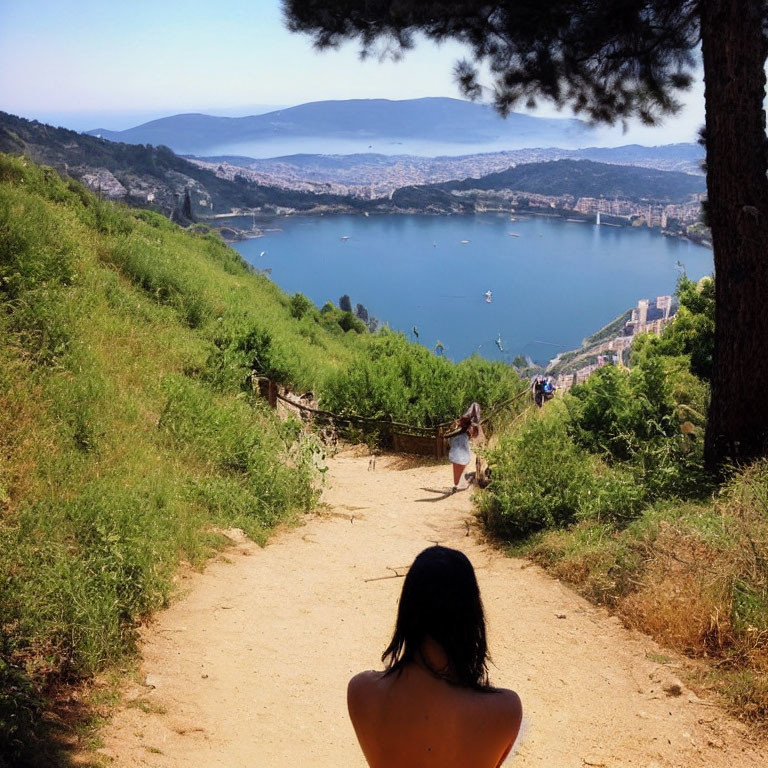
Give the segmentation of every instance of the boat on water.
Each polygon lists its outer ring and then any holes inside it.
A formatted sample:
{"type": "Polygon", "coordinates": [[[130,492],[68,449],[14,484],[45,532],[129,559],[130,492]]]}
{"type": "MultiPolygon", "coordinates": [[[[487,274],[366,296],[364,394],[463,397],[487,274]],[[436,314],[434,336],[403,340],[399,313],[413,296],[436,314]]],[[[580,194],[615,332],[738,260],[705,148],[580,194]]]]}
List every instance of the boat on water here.
{"type": "Polygon", "coordinates": [[[340,237],[341,241],[345,242],[349,240],[350,238],[349,236],[345,235],[340,237]]]}
{"type": "Polygon", "coordinates": [[[465,239],[460,241],[461,244],[467,244],[471,241],[465,239]]]}
{"type": "Polygon", "coordinates": [[[492,292],[491,290],[487,290],[484,294],[486,304],[487,303],[491,303],[492,299],[492,292]]]}
{"type": "Polygon", "coordinates": [[[265,256],[266,252],[267,251],[261,251],[259,255],[259,258],[263,258],[265,256]]]}
{"type": "Polygon", "coordinates": [[[507,235],[511,237],[515,237],[517,238],[521,236],[517,233],[513,232],[507,232],[507,235]]]}

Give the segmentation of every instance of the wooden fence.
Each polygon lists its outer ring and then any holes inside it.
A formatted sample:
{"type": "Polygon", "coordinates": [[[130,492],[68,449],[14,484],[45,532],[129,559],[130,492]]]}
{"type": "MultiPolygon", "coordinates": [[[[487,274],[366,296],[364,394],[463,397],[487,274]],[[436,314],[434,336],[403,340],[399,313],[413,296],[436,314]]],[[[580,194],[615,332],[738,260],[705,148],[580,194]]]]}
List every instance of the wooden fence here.
{"type": "MultiPolygon", "coordinates": [[[[381,443],[397,452],[427,456],[442,459],[448,456],[450,438],[459,432],[458,421],[448,422],[430,428],[404,424],[392,420],[376,419],[354,415],[347,416],[312,407],[305,403],[298,396],[290,397],[288,392],[281,393],[278,385],[269,379],[252,375],[253,388],[273,408],[277,408],[279,402],[284,403],[289,409],[300,413],[303,418],[338,428],[345,426],[379,432],[381,443]]],[[[491,428],[489,420],[491,414],[529,393],[527,388],[515,396],[495,406],[482,422],[487,431],[491,428]]]]}

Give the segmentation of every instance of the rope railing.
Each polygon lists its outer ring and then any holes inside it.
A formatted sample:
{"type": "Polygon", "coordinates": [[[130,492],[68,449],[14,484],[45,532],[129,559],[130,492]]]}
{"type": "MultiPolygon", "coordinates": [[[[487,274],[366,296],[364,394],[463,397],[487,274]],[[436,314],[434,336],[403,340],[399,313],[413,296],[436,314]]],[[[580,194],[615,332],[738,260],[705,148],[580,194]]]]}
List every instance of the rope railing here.
{"type": "Polygon", "coordinates": [[[339,414],[320,409],[316,409],[277,393],[276,397],[280,400],[300,409],[316,415],[321,415],[338,422],[346,422],[350,423],[359,422],[371,424],[378,424],[389,427],[394,427],[416,431],[432,432],[441,425],[437,425],[433,428],[407,424],[386,419],[378,419],[370,417],[361,416],[356,414],[349,415],[339,414]]]}
{"type": "MultiPolygon", "coordinates": [[[[275,408],[280,400],[287,405],[300,411],[335,424],[366,427],[383,427],[396,450],[424,454],[433,454],[439,459],[447,453],[447,441],[461,431],[457,419],[440,423],[431,427],[427,427],[394,421],[391,417],[383,419],[352,414],[335,413],[327,410],[313,407],[280,393],[276,384],[268,378],[254,375],[253,380],[262,396],[275,408]]],[[[481,420],[481,424],[488,424],[495,415],[529,393],[527,387],[515,395],[491,406],[485,416],[481,420]]]]}

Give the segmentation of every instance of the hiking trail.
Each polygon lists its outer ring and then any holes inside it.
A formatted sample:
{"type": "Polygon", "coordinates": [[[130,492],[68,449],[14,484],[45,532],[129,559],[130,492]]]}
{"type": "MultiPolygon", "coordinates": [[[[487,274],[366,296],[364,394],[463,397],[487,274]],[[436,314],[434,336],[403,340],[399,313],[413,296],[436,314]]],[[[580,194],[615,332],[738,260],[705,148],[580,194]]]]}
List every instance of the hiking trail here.
{"type": "Polygon", "coordinates": [[[553,768],[757,768],[765,765],[765,752],[744,727],[710,701],[701,699],[676,677],[683,662],[642,634],[632,632],[527,561],[509,558],[483,540],[474,519],[471,490],[450,495],[451,465],[390,455],[379,456],[373,469],[368,455],[349,450],[331,459],[321,506],[297,526],[278,531],[264,549],[242,537],[198,574],[182,576],[179,597],[143,631],[140,683],[126,683],[121,704],[102,734],[103,746],[98,752],[113,759],[115,768],[142,766],[154,768],[362,768],[366,765],[346,713],[346,684],[354,672],[381,668],[380,655],[390,639],[405,571],[417,553],[434,542],[463,550],[475,566],[486,611],[492,682],[519,692],[529,728],[509,766],[553,768]]]}

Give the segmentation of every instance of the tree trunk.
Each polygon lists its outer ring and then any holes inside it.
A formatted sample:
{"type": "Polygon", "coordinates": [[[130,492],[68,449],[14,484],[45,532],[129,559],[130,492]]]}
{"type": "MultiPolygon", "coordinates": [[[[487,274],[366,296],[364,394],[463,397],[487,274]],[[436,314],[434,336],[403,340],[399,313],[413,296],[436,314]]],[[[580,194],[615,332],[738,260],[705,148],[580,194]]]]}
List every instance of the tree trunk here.
{"type": "Polygon", "coordinates": [[[716,317],[714,366],[705,450],[706,466],[715,471],[730,461],[741,463],[765,454],[768,447],[768,409],[764,387],[768,377],[768,193],[764,102],[766,79],[764,69],[765,56],[765,0],[701,0],[701,29],[705,84],[708,209],[714,249],[716,296],[716,317]]]}

